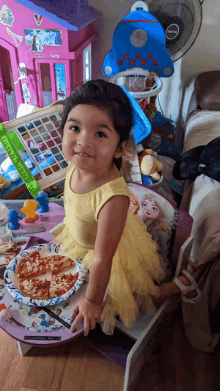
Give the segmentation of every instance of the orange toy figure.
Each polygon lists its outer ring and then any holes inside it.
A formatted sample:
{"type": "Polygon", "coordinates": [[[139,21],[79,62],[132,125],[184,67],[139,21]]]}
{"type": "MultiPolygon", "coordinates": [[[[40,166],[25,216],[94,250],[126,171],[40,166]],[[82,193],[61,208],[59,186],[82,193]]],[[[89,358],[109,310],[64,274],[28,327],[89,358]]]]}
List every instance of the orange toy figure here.
{"type": "Polygon", "coordinates": [[[30,223],[36,221],[39,217],[35,212],[38,206],[38,203],[36,201],[32,200],[26,200],[23,205],[23,208],[20,210],[26,214],[26,217],[22,220],[26,223],[30,223]]]}

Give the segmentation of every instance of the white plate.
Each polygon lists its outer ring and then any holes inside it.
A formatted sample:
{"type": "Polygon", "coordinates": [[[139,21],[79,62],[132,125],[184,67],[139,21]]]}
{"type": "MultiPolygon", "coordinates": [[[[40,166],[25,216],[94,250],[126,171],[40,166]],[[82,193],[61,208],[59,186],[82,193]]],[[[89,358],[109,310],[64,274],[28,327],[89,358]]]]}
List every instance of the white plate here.
{"type": "MultiPolygon", "coordinates": [[[[75,284],[69,291],[62,295],[56,298],[48,299],[35,299],[25,296],[20,290],[19,284],[19,280],[16,274],[16,269],[19,264],[23,258],[27,256],[34,251],[39,251],[42,257],[46,257],[52,255],[66,255],[64,251],[60,249],[60,245],[53,243],[47,243],[45,244],[37,245],[30,248],[22,252],[12,260],[6,268],[4,276],[6,287],[8,291],[14,298],[20,302],[30,306],[42,307],[47,306],[51,306],[62,302],[68,299],[76,292],[77,292],[82,285],[86,277],[87,271],[81,268],[81,261],[77,261],[76,265],[68,270],[68,272],[74,273],[79,272],[78,278],[75,284]]],[[[38,277],[43,279],[49,276],[49,271],[48,273],[38,277]]]]}

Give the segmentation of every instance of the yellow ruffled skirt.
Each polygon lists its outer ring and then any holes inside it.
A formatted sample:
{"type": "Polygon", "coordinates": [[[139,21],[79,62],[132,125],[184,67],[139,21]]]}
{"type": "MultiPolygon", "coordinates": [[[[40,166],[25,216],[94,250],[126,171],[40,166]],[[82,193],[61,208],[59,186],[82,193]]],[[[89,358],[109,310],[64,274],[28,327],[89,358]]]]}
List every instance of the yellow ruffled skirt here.
{"type": "MultiPolygon", "coordinates": [[[[147,232],[144,223],[133,215],[128,214],[126,224],[122,236],[115,254],[113,258],[111,274],[107,290],[108,295],[103,308],[101,320],[101,324],[103,331],[107,334],[112,334],[115,326],[115,318],[118,314],[125,326],[130,327],[138,314],[140,308],[145,310],[152,314],[155,309],[152,300],[152,296],[158,296],[158,287],[155,283],[159,284],[165,278],[165,273],[160,263],[156,243],[151,239],[151,235],[147,232]]],[[[73,239],[67,226],[65,225],[61,233],[55,238],[59,241],[69,257],[73,259],[81,259],[84,267],[89,269],[95,259],[93,250],[81,246],[73,239]]]]}

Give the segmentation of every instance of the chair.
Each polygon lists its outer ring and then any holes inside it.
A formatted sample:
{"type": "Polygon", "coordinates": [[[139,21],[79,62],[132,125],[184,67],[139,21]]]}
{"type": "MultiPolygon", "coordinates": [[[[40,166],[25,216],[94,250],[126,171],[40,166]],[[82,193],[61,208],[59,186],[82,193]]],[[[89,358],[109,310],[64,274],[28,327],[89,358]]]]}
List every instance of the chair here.
{"type": "MultiPolygon", "coordinates": [[[[136,379],[142,368],[144,362],[150,359],[156,339],[158,333],[160,329],[160,324],[165,317],[169,317],[170,323],[172,320],[173,312],[180,302],[180,297],[165,301],[151,318],[148,314],[143,314],[139,316],[136,323],[134,323],[132,328],[127,328],[117,319],[116,326],[115,337],[104,336],[100,329],[92,331],[87,338],[91,345],[125,369],[125,377],[123,391],[132,391],[136,379]]],[[[175,278],[179,275],[182,269],[186,269],[193,238],[190,235],[193,219],[185,212],[179,211],[179,216],[176,230],[172,256],[175,278]]]]}

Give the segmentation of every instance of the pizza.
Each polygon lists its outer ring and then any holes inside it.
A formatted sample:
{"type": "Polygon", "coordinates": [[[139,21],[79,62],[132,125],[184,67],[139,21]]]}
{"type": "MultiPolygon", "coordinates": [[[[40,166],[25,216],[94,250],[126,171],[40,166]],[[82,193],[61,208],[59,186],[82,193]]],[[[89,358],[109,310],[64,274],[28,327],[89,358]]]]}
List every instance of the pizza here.
{"type": "Polygon", "coordinates": [[[49,297],[50,281],[46,279],[42,280],[35,278],[31,278],[27,279],[18,281],[20,282],[20,289],[23,294],[29,297],[36,299],[49,299],[49,297]]]}
{"type": "Polygon", "coordinates": [[[25,296],[37,299],[46,299],[58,297],[69,291],[76,282],[78,278],[78,273],[72,274],[70,273],[62,275],[58,274],[76,265],[72,259],[62,255],[53,255],[43,258],[38,251],[34,251],[20,261],[17,267],[16,273],[19,280],[20,288],[21,291],[25,296]],[[50,278],[46,279],[42,279],[34,278],[50,272],[50,278]]]}
{"type": "Polygon", "coordinates": [[[31,253],[26,257],[22,259],[17,268],[16,273],[19,279],[26,279],[30,277],[33,277],[41,275],[46,273],[47,271],[47,266],[45,260],[46,259],[41,258],[39,251],[33,251],[35,252],[31,253]]]}
{"type": "Polygon", "coordinates": [[[61,272],[66,270],[74,266],[75,266],[75,262],[71,259],[65,256],[59,255],[53,255],[46,258],[45,257],[46,266],[48,271],[51,271],[51,276],[56,275],[61,272]]]}
{"type": "Polygon", "coordinates": [[[73,274],[69,273],[70,274],[56,275],[52,275],[52,276],[50,284],[50,294],[49,292],[50,298],[53,298],[58,297],[69,291],[76,282],[78,278],[78,273],[73,274]]]}

